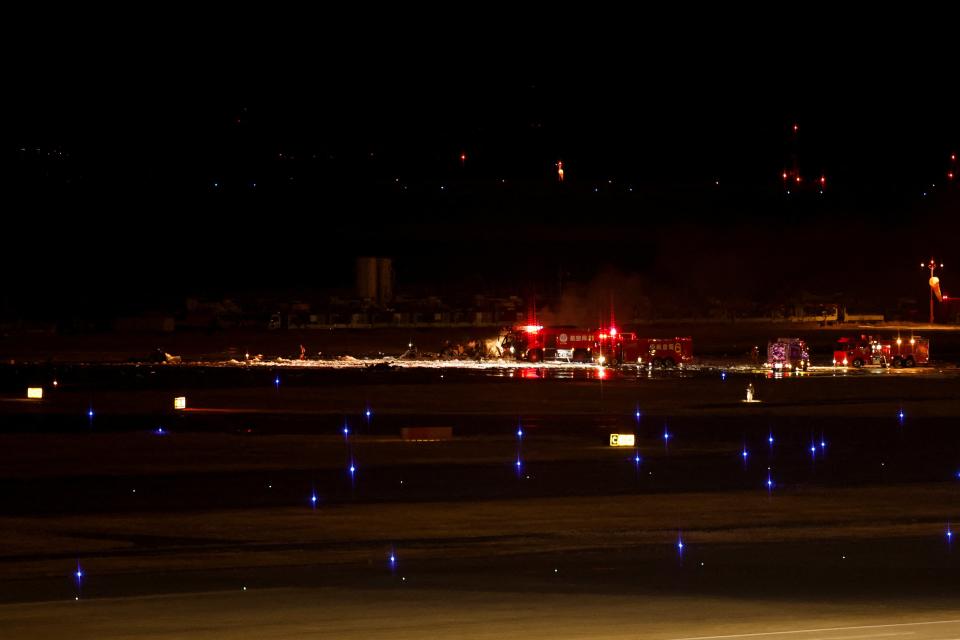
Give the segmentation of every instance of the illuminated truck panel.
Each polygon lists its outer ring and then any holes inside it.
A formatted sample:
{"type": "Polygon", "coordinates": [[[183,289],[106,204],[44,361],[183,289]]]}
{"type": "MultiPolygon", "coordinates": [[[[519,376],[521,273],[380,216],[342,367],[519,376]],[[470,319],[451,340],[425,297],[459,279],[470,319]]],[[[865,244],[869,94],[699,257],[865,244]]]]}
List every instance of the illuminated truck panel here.
{"type": "Polygon", "coordinates": [[[778,338],[768,342],[766,366],[775,371],[806,371],[809,366],[810,357],[808,347],[805,341],[799,338],[778,338]]]}

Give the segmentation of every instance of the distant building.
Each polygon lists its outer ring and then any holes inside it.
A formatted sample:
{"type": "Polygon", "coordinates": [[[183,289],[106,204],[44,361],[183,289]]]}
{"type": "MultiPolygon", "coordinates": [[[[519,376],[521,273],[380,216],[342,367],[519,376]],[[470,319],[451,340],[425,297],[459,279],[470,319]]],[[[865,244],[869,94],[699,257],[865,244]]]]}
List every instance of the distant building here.
{"type": "Polygon", "coordinates": [[[394,276],[391,258],[377,257],[357,257],[356,262],[356,294],[357,298],[368,301],[382,307],[389,305],[393,301],[394,276]]]}

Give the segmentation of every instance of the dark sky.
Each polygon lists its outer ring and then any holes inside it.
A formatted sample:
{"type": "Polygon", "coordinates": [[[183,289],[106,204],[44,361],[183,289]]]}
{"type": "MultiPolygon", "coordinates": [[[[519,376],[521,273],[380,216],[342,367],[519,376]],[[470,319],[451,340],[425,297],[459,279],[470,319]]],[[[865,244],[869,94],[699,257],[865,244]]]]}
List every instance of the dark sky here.
{"type": "MultiPolygon", "coordinates": [[[[328,24],[323,37],[249,30],[237,38],[122,38],[71,37],[39,45],[27,38],[9,82],[6,151],[10,174],[6,273],[54,272],[47,290],[56,296],[129,299],[281,289],[307,290],[350,285],[353,256],[372,253],[394,255],[399,283],[496,289],[543,288],[559,270],[585,280],[607,264],[665,282],[717,278],[711,265],[740,262],[737,273],[757,273],[758,282],[829,292],[873,291],[894,281],[908,295],[919,260],[934,252],[949,262],[957,245],[957,187],[944,184],[950,155],[960,147],[955,54],[937,47],[909,48],[881,38],[826,48],[817,40],[785,46],[773,32],[758,40],[662,38],[608,53],[563,40],[538,47],[502,48],[496,39],[451,36],[409,47],[402,36],[381,40],[374,34],[336,37],[328,24]],[[795,160],[806,185],[824,175],[828,186],[785,195],[780,173],[795,160]],[[563,160],[566,180],[558,184],[555,162],[563,160]]],[[[7,288],[13,300],[23,300],[22,284],[12,277],[7,288]]]]}

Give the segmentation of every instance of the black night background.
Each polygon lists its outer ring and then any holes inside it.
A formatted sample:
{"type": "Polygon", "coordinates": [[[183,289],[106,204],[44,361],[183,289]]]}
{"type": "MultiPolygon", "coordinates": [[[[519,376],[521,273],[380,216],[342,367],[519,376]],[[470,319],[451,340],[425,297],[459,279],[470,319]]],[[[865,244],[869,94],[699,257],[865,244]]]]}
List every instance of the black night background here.
{"type": "Polygon", "coordinates": [[[712,640],[848,640],[900,636],[928,640],[960,638],[956,531],[960,518],[960,255],[960,122],[955,21],[945,7],[861,6],[847,21],[833,5],[678,7],[422,5],[287,8],[237,3],[221,6],[37,6],[4,8],[0,268],[0,639],[461,638],[712,640]]]}

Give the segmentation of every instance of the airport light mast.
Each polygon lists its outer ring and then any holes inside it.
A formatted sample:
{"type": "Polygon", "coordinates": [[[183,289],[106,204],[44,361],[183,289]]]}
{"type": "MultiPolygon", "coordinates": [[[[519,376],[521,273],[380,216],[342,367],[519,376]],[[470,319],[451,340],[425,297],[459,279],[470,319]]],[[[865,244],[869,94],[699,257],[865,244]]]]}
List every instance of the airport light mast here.
{"type": "Polygon", "coordinates": [[[938,291],[939,279],[934,274],[935,269],[939,267],[942,269],[944,265],[942,263],[938,265],[932,256],[929,263],[925,265],[921,262],[921,268],[929,268],[930,274],[929,284],[930,288],[929,315],[929,321],[931,325],[934,324],[934,297],[935,291],[938,291]]]}

